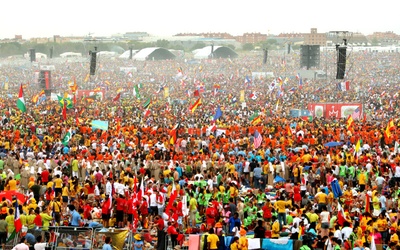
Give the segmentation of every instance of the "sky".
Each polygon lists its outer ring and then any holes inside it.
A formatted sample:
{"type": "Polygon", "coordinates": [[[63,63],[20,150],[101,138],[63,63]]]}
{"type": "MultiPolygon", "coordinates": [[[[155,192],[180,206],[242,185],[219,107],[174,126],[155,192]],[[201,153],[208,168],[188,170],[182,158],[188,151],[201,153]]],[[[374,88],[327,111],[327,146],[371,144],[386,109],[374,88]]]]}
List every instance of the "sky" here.
{"type": "Polygon", "coordinates": [[[337,0],[333,1],[315,0],[273,0],[249,0],[245,1],[209,0],[195,1],[185,0],[115,0],[111,1],[73,0],[64,1],[44,0],[14,0],[2,2],[2,12],[0,16],[0,39],[7,38],[12,38],[16,35],[22,35],[24,39],[35,37],[50,37],[54,35],[69,36],[85,36],[89,33],[93,36],[107,36],[129,32],[147,32],[152,35],[159,36],[168,36],[182,33],[226,32],[236,36],[248,32],[259,32],[265,34],[294,33],[308,33],[311,28],[317,28],[319,32],[339,31],[360,32],[367,35],[377,31],[383,32],[390,31],[400,34],[400,23],[397,18],[400,2],[393,0],[368,1],[352,0],[337,0]]]}

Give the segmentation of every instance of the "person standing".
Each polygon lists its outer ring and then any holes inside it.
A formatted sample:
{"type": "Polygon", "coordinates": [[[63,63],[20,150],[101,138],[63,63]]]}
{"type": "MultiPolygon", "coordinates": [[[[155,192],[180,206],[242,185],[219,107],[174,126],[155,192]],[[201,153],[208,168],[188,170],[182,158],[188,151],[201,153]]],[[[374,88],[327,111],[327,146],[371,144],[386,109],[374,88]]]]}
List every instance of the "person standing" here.
{"type": "Polygon", "coordinates": [[[266,229],[265,228],[263,225],[263,220],[259,219],[257,222],[257,226],[254,229],[254,238],[261,238],[261,239],[265,238],[266,229]]]}
{"type": "Polygon", "coordinates": [[[207,238],[207,240],[208,248],[206,249],[212,250],[216,250],[218,249],[219,241],[219,237],[214,233],[214,229],[212,228],[209,229],[209,234],[207,238]]]}
{"type": "Polygon", "coordinates": [[[0,216],[0,243],[2,247],[2,249],[5,249],[5,246],[7,238],[7,222],[5,220],[6,215],[2,214],[0,216]]]}

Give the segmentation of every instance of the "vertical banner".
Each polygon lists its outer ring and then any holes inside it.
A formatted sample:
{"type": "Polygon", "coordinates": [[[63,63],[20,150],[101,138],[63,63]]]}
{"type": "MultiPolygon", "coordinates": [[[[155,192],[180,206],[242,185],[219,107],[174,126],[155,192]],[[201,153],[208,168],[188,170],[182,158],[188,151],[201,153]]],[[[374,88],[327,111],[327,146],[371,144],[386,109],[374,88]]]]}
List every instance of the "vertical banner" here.
{"type": "Polygon", "coordinates": [[[169,97],[169,87],[165,87],[164,90],[164,97],[167,98],[169,97]]]}
{"type": "Polygon", "coordinates": [[[240,102],[245,102],[245,92],[246,91],[242,90],[240,92],[240,102]]]}

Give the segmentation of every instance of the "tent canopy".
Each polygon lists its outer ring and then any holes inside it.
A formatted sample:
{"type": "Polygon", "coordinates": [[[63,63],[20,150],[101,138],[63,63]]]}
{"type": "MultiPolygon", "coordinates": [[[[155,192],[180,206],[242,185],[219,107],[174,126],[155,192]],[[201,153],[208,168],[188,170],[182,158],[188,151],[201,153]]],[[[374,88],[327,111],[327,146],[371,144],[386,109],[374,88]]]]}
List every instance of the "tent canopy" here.
{"type": "Polygon", "coordinates": [[[176,56],[168,50],[163,48],[157,47],[152,47],[150,48],[145,48],[136,53],[133,57],[134,60],[142,61],[149,60],[166,60],[175,59],[176,56]]]}
{"type": "Polygon", "coordinates": [[[216,58],[235,58],[239,55],[229,47],[221,46],[206,46],[205,48],[199,49],[193,51],[194,57],[195,59],[199,59],[216,58]]]}

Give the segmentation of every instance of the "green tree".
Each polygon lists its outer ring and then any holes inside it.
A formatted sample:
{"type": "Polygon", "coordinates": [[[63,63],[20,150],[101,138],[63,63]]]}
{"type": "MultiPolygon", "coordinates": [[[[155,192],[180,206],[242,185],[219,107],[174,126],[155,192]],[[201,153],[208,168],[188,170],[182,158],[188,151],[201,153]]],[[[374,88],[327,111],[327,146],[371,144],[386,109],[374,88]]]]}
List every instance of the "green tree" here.
{"type": "Polygon", "coordinates": [[[169,46],[169,41],[168,41],[164,39],[160,40],[157,40],[156,43],[156,47],[168,48],[169,46]]]}
{"type": "Polygon", "coordinates": [[[197,42],[191,49],[191,51],[198,49],[200,49],[206,47],[206,44],[203,42],[197,42]]]}
{"type": "Polygon", "coordinates": [[[250,43],[245,43],[247,44],[243,44],[242,49],[246,51],[250,51],[254,49],[254,45],[250,43]]]}

